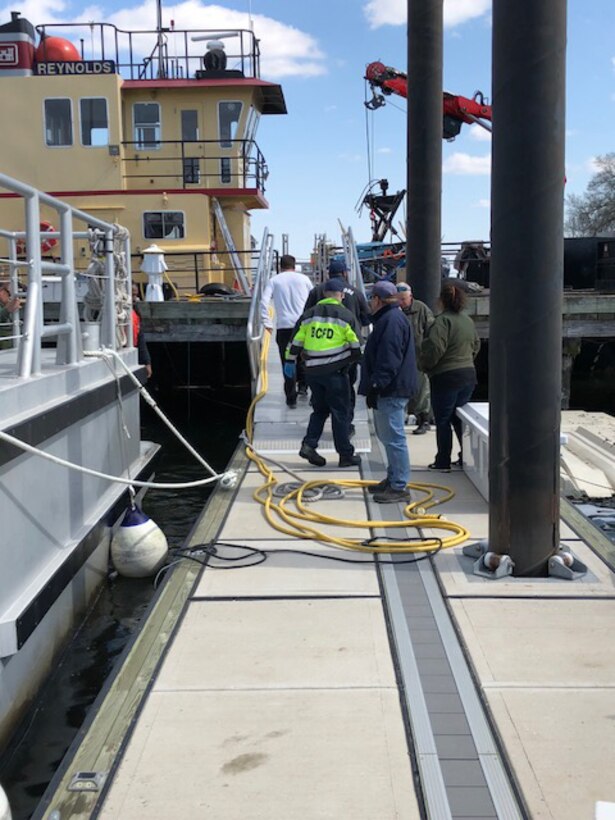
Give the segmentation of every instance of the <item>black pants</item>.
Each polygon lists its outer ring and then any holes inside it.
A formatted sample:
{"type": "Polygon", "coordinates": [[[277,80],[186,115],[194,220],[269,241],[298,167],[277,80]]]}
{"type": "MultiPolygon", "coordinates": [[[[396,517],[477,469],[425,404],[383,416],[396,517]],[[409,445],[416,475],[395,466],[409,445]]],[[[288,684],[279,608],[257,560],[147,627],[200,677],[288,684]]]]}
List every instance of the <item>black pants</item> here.
{"type": "MultiPolygon", "coordinates": [[[[297,387],[303,387],[305,383],[304,365],[298,359],[296,363],[297,368],[296,373],[296,379],[290,379],[284,375],[284,388],[287,404],[295,403],[297,398],[297,387]]],[[[282,367],[284,367],[286,349],[292,337],[294,328],[284,328],[276,330],[276,341],[279,351],[282,367]]]]}
{"type": "Polygon", "coordinates": [[[312,392],[312,411],[303,443],[317,449],[327,418],[331,415],[331,422],[335,449],[340,456],[348,456],[354,454],[354,448],[349,439],[349,426],[351,417],[350,394],[350,385],[347,371],[340,371],[323,375],[307,374],[308,384],[312,392]]]}

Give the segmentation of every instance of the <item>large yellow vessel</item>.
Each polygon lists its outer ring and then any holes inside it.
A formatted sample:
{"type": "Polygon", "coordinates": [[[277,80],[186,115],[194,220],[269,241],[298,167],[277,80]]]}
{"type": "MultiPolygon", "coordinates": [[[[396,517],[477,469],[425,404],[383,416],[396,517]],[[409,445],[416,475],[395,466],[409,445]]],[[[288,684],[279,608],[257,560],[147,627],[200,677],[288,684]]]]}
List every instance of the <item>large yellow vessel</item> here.
{"type": "MultiPolygon", "coordinates": [[[[154,244],[164,251],[169,277],[180,293],[194,293],[208,283],[221,282],[244,290],[251,266],[250,210],[269,207],[264,192],[269,169],[255,137],[261,115],[287,113],[281,86],[260,80],[258,41],[251,30],[215,31],[159,28],[149,31],[125,31],[106,23],[35,25],[13,12],[11,21],[0,27],[0,105],[4,113],[0,141],[6,172],[108,222],[118,222],[129,229],[132,240],[132,267],[138,281],[143,251],[154,244]]],[[[10,195],[0,196],[0,219],[10,230],[23,230],[20,212],[14,209],[10,195]]],[[[86,267],[89,252],[86,239],[75,251],[86,267]]],[[[44,254],[55,255],[60,249],[52,238],[42,245],[44,254]]],[[[54,226],[43,216],[42,230],[54,231],[54,226]]]]}

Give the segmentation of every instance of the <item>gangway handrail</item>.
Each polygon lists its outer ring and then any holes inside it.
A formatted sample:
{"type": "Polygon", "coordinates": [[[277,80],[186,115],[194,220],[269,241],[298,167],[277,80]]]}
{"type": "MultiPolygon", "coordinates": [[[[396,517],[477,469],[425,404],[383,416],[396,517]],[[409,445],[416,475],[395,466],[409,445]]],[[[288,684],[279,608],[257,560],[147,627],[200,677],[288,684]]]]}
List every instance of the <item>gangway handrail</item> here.
{"type": "Polygon", "coordinates": [[[256,395],[260,373],[260,356],[263,337],[265,329],[261,316],[261,309],[264,291],[272,275],[274,263],[273,236],[265,227],[263,234],[257,268],[253,282],[252,296],[251,300],[246,333],[252,385],[252,396],[256,395]]]}
{"type": "Polygon", "coordinates": [[[346,230],[342,230],[342,240],[348,275],[349,284],[365,296],[366,294],[365,285],[362,274],[356,244],[353,237],[352,229],[349,226],[346,230]]]}
{"type": "MultiPolygon", "coordinates": [[[[115,302],[114,239],[117,227],[14,178],[0,173],[0,187],[23,198],[25,231],[0,230],[0,235],[8,241],[8,259],[2,261],[9,266],[13,293],[17,292],[17,271],[21,268],[27,270],[27,292],[22,331],[19,336],[18,316],[14,316],[14,336],[18,336],[17,375],[22,379],[41,373],[42,339],[57,336],[56,365],[76,364],[83,356],[80,323],[75,288],[75,274],[73,238],[82,234],[73,230],[73,220],[83,222],[89,227],[85,235],[90,236],[92,231],[98,232],[104,247],[104,301],[101,308],[101,344],[112,349],[119,348],[115,302]],[[43,232],[46,239],[59,237],[62,258],[59,263],[41,259],[41,204],[54,211],[58,215],[59,231],[43,232]],[[61,278],[60,322],[56,324],[44,322],[43,305],[43,271],[57,275],[61,278]],[[25,260],[17,258],[17,239],[25,240],[25,260]]],[[[129,237],[123,240],[124,252],[129,260],[129,237]]]]}

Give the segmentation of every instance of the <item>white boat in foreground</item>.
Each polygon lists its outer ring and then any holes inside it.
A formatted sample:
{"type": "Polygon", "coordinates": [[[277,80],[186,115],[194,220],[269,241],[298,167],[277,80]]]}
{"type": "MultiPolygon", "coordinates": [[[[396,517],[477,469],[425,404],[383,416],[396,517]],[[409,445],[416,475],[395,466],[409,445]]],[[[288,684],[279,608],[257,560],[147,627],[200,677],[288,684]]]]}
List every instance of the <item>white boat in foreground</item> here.
{"type": "Polygon", "coordinates": [[[0,230],[0,265],[6,272],[0,280],[25,297],[24,306],[13,314],[12,328],[4,325],[0,356],[0,517],[2,521],[0,589],[0,743],[5,743],[47,675],[72,626],[106,576],[112,528],[129,501],[130,481],[149,477],[157,445],[140,441],[140,399],[136,384],[128,374],[138,372],[137,350],[132,345],[130,300],[129,239],[126,232],[0,174],[1,194],[14,197],[14,207],[24,214],[25,233],[0,230]],[[76,237],[89,239],[95,267],[102,272],[96,286],[100,299],[95,318],[84,338],[75,294],[73,248],[76,237]],[[55,235],[62,251],[58,262],[41,259],[40,204],[55,210],[60,228],[55,235]],[[60,322],[45,325],[43,317],[44,274],[61,277],[60,322]],[[17,243],[25,241],[26,261],[17,260],[17,243]],[[111,353],[105,358],[95,351],[102,345],[111,353]],[[83,339],[88,338],[90,351],[84,353],[83,339]]]}

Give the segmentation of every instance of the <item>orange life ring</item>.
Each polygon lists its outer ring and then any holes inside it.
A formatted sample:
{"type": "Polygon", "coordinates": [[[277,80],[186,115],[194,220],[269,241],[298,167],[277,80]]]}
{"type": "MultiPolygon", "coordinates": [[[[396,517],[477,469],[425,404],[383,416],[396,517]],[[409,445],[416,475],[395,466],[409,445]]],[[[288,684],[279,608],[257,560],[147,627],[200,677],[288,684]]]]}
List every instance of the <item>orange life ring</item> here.
{"type": "MultiPolygon", "coordinates": [[[[54,236],[46,239],[41,239],[41,254],[44,255],[48,253],[51,249],[57,245],[58,241],[54,236]]],[[[48,221],[42,221],[39,225],[39,229],[41,233],[50,232],[55,232],[56,229],[48,221]]],[[[17,240],[16,249],[17,255],[22,256],[26,254],[26,246],[24,238],[17,240]]]]}

